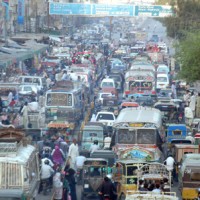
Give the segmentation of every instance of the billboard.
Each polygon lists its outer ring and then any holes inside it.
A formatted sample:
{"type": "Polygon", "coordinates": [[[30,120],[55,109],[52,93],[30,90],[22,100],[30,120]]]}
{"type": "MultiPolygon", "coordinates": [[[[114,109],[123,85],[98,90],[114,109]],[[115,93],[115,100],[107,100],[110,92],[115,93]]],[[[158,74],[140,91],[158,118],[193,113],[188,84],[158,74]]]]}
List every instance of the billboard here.
{"type": "Polygon", "coordinates": [[[158,5],[150,6],[152,5],[146,6],[140,6],[125,4],[84,4],[68,3],[64,3],[50,2],[49,7],[49,14],[52,15],[77,15],[98,16],[121,16],[132,17],[139,16],[160,17],[164,17],[168,16],[173,15],[172,11],[171,6],[162,6],[158,5]]]}
{"type": "Polygon", "coordinates": [[[24,20],[25,8],[25,2],[24,1],[26,0],[18,0],[18,9],[17,7],[18,19],[17,17],[18,24],[24,24],[24,20]]]}

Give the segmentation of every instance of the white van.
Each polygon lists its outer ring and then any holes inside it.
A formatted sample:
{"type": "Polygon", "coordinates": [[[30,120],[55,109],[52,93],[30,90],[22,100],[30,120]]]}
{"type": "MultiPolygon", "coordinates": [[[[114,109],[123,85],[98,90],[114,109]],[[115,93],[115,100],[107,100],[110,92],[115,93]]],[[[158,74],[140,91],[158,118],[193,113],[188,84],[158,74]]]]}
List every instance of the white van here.
{"type": "Polygon", "coordinates": [[[166,88],[169,86],[169,81],[168,74],[164,73],[160,73],[162,74],[157,74],[157,89],[161,89],[166,88]]]}
{"type": "Polygon", "coordinates": [[[116,85],[114,79],[108,78],[104,78],[106,79],[103,79],[100,85],[101,88],[116,88],[116,85]]]}
{"type": "Polygon", "coordinates": [[[45,78],[44,77],[36,76],[20,76],[19,81],[20,84],[24,85],[28,84],[29,85],[34,84],[32,85],[37,85],[37,87],[39,91],[45,88],[46,84],[45,78]]]}
{"type": "Polygon", "coordinates": [[[157,69],[157,72],[161,73],[165,73],[168,74],[169,72],[170,71],[168,66],[164,64],[160,64],[157,69]]]}

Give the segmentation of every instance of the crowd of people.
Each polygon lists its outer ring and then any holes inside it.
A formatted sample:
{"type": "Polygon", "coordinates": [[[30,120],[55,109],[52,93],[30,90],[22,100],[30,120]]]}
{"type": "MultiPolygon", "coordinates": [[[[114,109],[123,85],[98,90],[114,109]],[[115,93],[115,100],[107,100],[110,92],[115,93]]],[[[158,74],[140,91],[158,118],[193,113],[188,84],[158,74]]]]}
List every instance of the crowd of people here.
{"type": "MultiPolygon", "coordinates": [[[[81,152],[79,155],[79,147],[77,143],[76,139],[73,139],[73,144],[69,145],[60,137],[58,137],[53,140],[44,139],[43,141],[38,143],[38,148],[40,153],[41,161],[41,182],[40,184],[39,193],[43,191],[43,194],[49,194],[52,187],[54,194],[54,200],[67,200],[71,197],[71,200],[77,200],[76,187],[77,179],[76,175],[77,171],[81,171],[80,176],[82,175],[83,171],[83,166],[86,158],[81,152]]],[[[100,188],[99,195],[102,198],[104,194],[108,194],[112,196],[112,200],[115,200],[116,193],[116,189],[114,185],[109,177],[105,177],[100,188]]],[[[94,151],[99,149],[98,142],[99,141],[95,140],[90,149],[91,154],[94,151]]],[[[96,178],[99,174],[100,176],[98,168],[93,170],[93,174],[96,178]]]]}
{"type": "Polygon", "coordinates": [[[170,187],[169,180],[167,178],[163,178],[163,180],[155,181],[139,180],[139,191],[146,192],[152,192],[157,194],[161,194],[163,192],[170,192],[170,187]]]}

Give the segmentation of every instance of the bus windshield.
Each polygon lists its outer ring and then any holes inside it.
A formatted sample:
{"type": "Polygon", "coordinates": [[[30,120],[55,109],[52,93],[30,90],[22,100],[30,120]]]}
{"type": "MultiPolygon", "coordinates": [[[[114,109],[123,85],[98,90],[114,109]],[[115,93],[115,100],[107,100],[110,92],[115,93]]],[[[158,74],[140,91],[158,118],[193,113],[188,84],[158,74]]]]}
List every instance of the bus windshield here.
{"type": "Polygon", "coordinates": [[[137,132],[137,143],[140,144],[155,144],[156,138],[156,130],[152,129],[138,129],[137,132]]]}
{"type": "Polygon", "coordinates": [[[121,144],[155,144],[156,142],[156,134],[157,134],[156,130],[152,129],[139,129],[131,130],[131,131],[127,129],[119,129],[118,132],[118,143],[121,144]]]}

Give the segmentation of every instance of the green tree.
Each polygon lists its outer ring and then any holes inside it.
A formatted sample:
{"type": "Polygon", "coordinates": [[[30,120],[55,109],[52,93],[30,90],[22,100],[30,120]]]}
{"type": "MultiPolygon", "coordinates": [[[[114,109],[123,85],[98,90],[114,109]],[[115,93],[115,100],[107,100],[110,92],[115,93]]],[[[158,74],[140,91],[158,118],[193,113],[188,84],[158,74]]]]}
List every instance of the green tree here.
{"type": "Polygon", "coordinates": [[[175,15],[170,17],[167,17],[162,20],[167,29],[167,33],[169,37],[171,37],[179,39],[185,36],[185,33],[188,31],[195,31],[200,29],[200,20],[199,16],[200,10],[200,0],[176,0],[176,2],[173,0],[171,0],[171,4],[174,11],[175,15]]]}
{"type": "Polygon", "coordinates": [[[193,82],[199,80],[200,78],[200,31],[196,31],[198,32],[190,32],[186,33],[186,35],[183,40],[179,40],[181,41],[176,45],[176,58],[178,62],[179,62],[181,66],[181,70],[179,73],[180,78],[182,78],[189,82],[193,82]]]}

